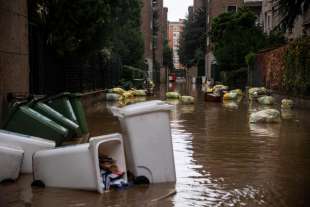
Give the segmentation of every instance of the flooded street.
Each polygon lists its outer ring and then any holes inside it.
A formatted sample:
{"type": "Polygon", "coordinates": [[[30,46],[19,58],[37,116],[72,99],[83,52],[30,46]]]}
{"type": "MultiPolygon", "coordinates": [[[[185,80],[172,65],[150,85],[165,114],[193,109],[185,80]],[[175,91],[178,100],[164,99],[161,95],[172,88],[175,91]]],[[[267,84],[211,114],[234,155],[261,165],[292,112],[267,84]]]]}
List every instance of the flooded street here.
{"type": "MultiPolygon", "coordinates": [[[[162,184],[134,187],[124,191],[108,192],[101,195],[94,192],[49,188],[30,188],[32,175],[21,176],[16,183],[8,183],[0,185],[0,206],[33,206],[37,207],[46,206],[88,207],[111,206],[212,206],[268,206],[285,207],[310,206],[310,154],[310,111],[294,110],[293,118],[283,121],[279,124],[249,124],[248,120],[250,112],[257,110],[257,106],[248,104],[245,99],[237,105],[205,102],[200,88],[185,83],[177,85],[172,85],[170,90],[178,90],[181,94],[194,96],[197,102],[193,105],[183,105],[176,100],[168,100],[169,103],[176,105],[176,110],[171,113],[171,122],[177,179],[176,184],[162,184]],[[168,196],[174,189],[178,193],[168,196]]],[[[92,104],[87,110],[90,131],[92,136],[117,132],[121,132],[118,120],[108,111],[111,104],[101,101],[92,104]]],[[[160,87],[155,98],[164,100],[166,89],[165,85],[160,87]]]]}

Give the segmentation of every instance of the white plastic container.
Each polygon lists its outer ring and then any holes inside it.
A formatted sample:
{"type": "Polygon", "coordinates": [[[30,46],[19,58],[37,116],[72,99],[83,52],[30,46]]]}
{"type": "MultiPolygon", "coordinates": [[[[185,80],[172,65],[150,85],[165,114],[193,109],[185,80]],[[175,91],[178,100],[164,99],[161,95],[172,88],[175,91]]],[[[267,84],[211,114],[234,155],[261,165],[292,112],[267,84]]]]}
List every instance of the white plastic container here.
{"type": "Polygon", "coordinates": [[[48,140],[30,136],[12,132],[3,130],[0,130],[0,143],[6,144],[14,146],[17,146],[23,149],[24,153],[23,162],[21,170],[22,173],[32,173],[33,170],[32,165],[32,157],[34,153],[40,150],[47,149],[55,148],[55,142],[53,141],[48,140]]]}
{"type": "Polygon", "coordinates": [[[20,147],[14,146],[10,146],[2,144],[0,144],[0,182],[9,179],[15,180],[18,177],[22,163],[24,152],[20,147]]]}
{"type": "Polygon", "coordinates": [[[122,108],[112,107],[111,109],[113,114],[119,118],[121,124],[124,137],[125,148],[127,163],[127,168],[136,176],[145,176],[152,183],[175,182],[176,180],[175,168],[172,143],[169,114],[170,111],[176,107],[161,101],[156,100],[130,105],[122,108]]]}
{"type": "Polygon", "coordinates": [[[125,172],[124,179],[127,181],[126,167],[122,137],[120,134],[105,135],[107,136],[94,137],[90,139],[89,143],[70,146],[48,150],[45,150],[35,153],[33,160],[34,164],[34,181],[42,181],[46,186],[63,188],[67,188],[87,190],[96,190],[101,193],[103,193],[103,186],[99,166],[99,160],[98,155],[101,153],[113,158],[121,171],[125,172]]]}

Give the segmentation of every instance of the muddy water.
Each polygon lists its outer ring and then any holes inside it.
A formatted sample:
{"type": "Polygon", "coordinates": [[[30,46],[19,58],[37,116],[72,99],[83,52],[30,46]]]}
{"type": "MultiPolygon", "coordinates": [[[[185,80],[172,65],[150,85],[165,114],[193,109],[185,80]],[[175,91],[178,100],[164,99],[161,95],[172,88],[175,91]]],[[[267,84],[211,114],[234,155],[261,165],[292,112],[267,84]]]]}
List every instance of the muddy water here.
{"type": "MultiPolygon", "coordinates": [[[[283,113],[285,119],[282,123],[265,125],[248,123],[249,113],[259,109],[255,104],[249,104],[245,101],[224,104],[205,102],[199,88],[186,84],[171,85],[171,88],[196,97],[197,101],[194,105],[183,105],[173,99],[168,101],[176,106],[176,110],[171,113],[171,122],[177,179],[176,184],[151,185],[147,187],[134,187],[124,191],[106,193],[102,195],[92,192],[48,188],[42,189],[29,187],[31,176],[22,176],[16,183],[0,185],[0,206],[66,206],[70,207],[125,206],[271,206],[282,207],[310,206],[309,198],[310,194],[310,112],[295,109],[292,113],[283,113]],[[174,196],[164,197],[174,190],[178,191],[174,196]]],[[[117,119],[113,118],[108,109],[112,105],[102,102],[95,102],[87,111],[91,134],[98,135],[121,131],[117,119]]],[[[158,90],[157,98],[163,99],[167,87],[163,86],[158,90]]]]}

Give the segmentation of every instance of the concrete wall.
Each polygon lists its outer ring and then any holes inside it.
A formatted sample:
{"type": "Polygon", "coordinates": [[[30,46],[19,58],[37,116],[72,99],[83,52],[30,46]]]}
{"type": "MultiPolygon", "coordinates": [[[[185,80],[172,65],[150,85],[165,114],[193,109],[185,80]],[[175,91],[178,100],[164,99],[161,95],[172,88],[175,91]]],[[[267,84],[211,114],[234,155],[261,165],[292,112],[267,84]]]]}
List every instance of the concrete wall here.
{"type": "Polygon", "coordinates": [[[9,92],[20,94],[25,94],[29,92],[29,74],[28,51],[28,23],[27,4],[27,0],[0,0],[0,26],[1,30],[0,35],[0,101],[0,117],[2,117],[3,111],[6,105],[6,97],[9,92]]]}

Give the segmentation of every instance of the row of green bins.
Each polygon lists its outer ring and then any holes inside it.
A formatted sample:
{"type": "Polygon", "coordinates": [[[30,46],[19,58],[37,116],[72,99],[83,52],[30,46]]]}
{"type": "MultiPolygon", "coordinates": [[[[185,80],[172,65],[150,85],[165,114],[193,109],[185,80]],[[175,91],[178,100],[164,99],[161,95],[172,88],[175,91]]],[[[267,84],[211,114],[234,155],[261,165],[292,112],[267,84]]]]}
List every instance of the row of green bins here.
{"type": "Polygon", "coordinates": [[[31,108],[30,108],[28,104],[21,104],[15,103],[10,112],[10,114],[4,125],[4,129],[15,132],[24,134],[43,138],[55,141],[57,146],[61,145],[63,141],[64,141],[68,138],[69,132],[66,128],[58,124],[54,121],[31,108]]]}
{"type": "Polygon", "coordinates": [[[64,116],[63,115],[44,103],[40,101],[35,103],[31,106],[31,107],[38,112],[54,121],[60,125],[68,129],[69,133],[69,137],[81,137],[82,133],[78,124],[72,121],[64,116]]]}
{"type": "Polygon", "coordinates": [[[76,123],[80,128],[82,134],[84,134],[88,133],[88,128],[86,119],[84,109],[82,105],[81,100],[82,95],[78,93],[70,94],[72,93],[64,92],[48,98],[45,101],[49,106],[58,112],[62,114],[67,118],[76,123]]]}

